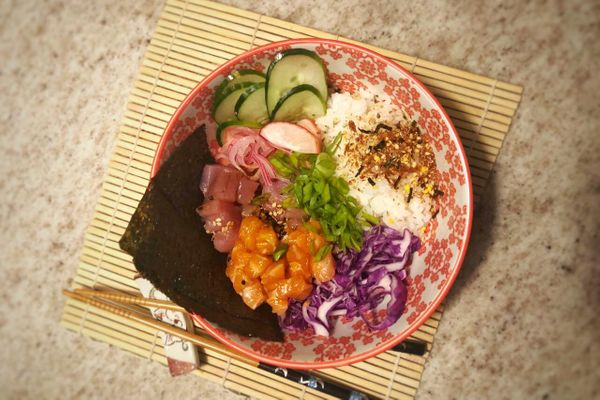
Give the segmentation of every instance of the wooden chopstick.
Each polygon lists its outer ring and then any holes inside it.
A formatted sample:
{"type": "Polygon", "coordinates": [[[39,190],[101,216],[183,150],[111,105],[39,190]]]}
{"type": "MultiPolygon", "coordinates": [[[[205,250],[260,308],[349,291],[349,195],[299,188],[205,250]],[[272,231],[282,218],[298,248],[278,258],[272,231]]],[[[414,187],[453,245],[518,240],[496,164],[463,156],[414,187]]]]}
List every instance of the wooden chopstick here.
{"type": "Polygon", "coordinates": [[[126,304],[132,304],[147,307],[158,308],[175,311],[183,312],[187,312],[184,308],[170,301],[166,300],[153,299],[137,296],[120,293],[115,293],[84,288],[79,288],[74,290],[74,293],[89,297],[100,298],[126,304]]]}
{"type": "Polygon", "coordinates": [[[215,340],[200,336],[157,320],[124,309],[119,307],[96,300],[91,296],[67,290],[63,290],[64,295],[68,297],[85,303],[102,310],[110,312],[114,314],[146,325],[159,330],[187,340],[203,348],[213,350],[231,357],[253,366],[258,366],[258,363],[236,352],[215,340]]]}
{"type": "MultiPolygon", "coordinates": [[[[121,293],[115,293],[84,288],[74,289],[74,293],[88,297],[99,298],[113,301],[125,304],[132,304],[152,308],[158,308],[187,313],[184,308],[170,301],[166,300],[151,299],[143,297],[121,293]]],[[[392,348],[392,350],[414,355],[423,356],[427,351],[427,343],[411,339],[407,339],[392,348]]]]}
{"type": "MultiPolygon", "coordinates": [[[[115,294],[86,289],[87,290],[78,289],[75,291],[63,290],[64,295],[75,300],[85,303],[97,308],[148,326],[161,331],[177,336],[205,349],[209,349],[220,353],[244,363],[250,366],[255,367],[299,384],[310,387],[318,391],[343,399],[369,399],[366,395],[332,382],[326,382],[307,372],[273,366],[252,360],[215,340],[194,334],[146,316],[94,299],[94,297],[108,300],[127,299],[128,304],[148,305],[152,299],[145,299],[134,296],[115,294]],[[136,298],[135,303],[130,297],[136,298]]],[[[151,307],[155,306],[153,302],[151,307]]]]}

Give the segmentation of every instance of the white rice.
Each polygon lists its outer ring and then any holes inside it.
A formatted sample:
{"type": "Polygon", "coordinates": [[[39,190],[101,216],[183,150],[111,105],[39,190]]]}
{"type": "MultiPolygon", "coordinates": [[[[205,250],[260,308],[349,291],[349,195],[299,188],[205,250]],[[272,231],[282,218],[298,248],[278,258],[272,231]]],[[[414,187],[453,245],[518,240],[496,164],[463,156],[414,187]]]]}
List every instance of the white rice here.
{"type": "Polygon", "coordinates": [[[408,175],[399,181],[398,189],[394,189],[385,178],[375,179],[375,185],[371,185],[366,179],[356,178],[357,168],[345,154],[344,150],[347,143],[351,142],[358,135],[363,134],[357,129],[374,130],[379,123],[392,126],[401,121],[409,122],[407,117],[400,108],[394,105],[388,95],[382,91],[374,88],[370,88],[353,95],[345,92],[332,94],[329,99],[327,113],[316,120],[317,125],[325,135],[325,143],[329,144],[342,132],[341,142],[335,155],[338,165],[336,173],[348,181],[351,195],[357,198],[366,211],[380,218],[387,225],[399,230],[406,228],[415,233],[424,228],[432,216],[432,201],[430,197],[415,195],[408,204],[406,200],[408,190],[412,177],[408,175]],[[348,127],[348,121],[353,121],[357,128],[356,133],[348,127]]]}

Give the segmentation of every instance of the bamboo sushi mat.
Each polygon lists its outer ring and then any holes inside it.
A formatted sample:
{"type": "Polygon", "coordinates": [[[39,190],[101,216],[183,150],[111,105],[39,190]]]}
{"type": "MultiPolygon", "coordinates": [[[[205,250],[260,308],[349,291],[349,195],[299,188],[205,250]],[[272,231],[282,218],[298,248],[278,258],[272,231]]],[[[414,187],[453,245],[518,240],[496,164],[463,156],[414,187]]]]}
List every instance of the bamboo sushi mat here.
{"type": "MultiPolygon", "coordinates": [[[[371,46],[334,35],[240,9],[202,0],[168,0],[148,49],[137,80],[131,92],[127,108],[92,221],[86,233],[78,270],[72,287],[101,287],[130,292],[138,290],[132,279],[136,273],[130,257],[119,249],[118,242],[146,188],[156,147],[171,116],[188,93],[203,77],[228,60],[254,47],[290,38],[315,37],[336,39],[368,47],[398,62],[418,77],[442,103],[457,128],[467,153],[473,178],[475,202],[480,198],[521,98],[522,87],[444,66],[414,57],[371,46]]],[[[317,373],[329,380],[341,383],[364,392],[374,399],[413,399],[416,394],[427,357],[412,356],[389,351],[366,361],[340,368],[322,370],[317,373]]],[[[153,329],[73,300],[67,300],[61,324],[68,329],[166,365],[167,360],[160,340],[153,329]]],[[[331,397],[246,365],[217,352],[205,351],[202,364],[194,373],[239,393],[262,399],[327,399],[331,397]]],[[[426,323],[413,335],[414,339],[427,342],[430,350],[443,310],[441,306],[426,323]]]]}

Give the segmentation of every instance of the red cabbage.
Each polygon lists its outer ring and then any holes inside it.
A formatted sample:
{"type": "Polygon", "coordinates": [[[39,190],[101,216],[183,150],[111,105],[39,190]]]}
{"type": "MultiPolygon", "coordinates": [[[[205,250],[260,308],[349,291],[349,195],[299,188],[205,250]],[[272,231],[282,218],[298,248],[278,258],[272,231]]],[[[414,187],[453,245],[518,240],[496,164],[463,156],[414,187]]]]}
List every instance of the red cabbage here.
{"type": "Polygon", "coordinates": [[[336,262],[336,275],[331,281],[315,286],[309,298],[303,302],[297,301],[290,301],[286,315],[280,322],[283,329],[294,331],[306,329],[310,324],[318,335],[328,336],[332,329],[329,317],[344,315],[350,318],[360,316],[372,330],[381,330],[393,325],[399,318],[404,310],[407,298],[407,290],[404,281],[407,275],[406,267],[412,256],[420,247],[419,238],[406,229],[402,233],[383,224],[373,227],[364,233],[363,246],[360,251],[350,248],[344,252],[337,251],[334,255],[336,262]],[[381,321],[375,322],[368,316],[386,298],[390,298],[387,304],[386,317],[381,321]]]}

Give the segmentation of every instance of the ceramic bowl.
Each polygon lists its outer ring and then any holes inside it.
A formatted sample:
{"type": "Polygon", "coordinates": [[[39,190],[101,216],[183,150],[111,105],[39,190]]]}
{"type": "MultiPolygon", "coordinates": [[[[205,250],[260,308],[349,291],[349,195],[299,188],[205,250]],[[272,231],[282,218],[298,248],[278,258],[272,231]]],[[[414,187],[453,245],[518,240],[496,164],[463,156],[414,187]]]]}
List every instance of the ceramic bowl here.
{"type": "Polygon", "coordinates": [[[265,72],[271,60],[280,51],[291,48],[303,48],[315,51],[325,62],[330,84],[340,90],[352,92],[369,85],[383,89],[418,125],[432,146],[441,176],[440,189],[443,193],[440,199],[441,207],[439,213],[429,224],[425,233],[420,235],[423,244],[410,265],[407,281],[408,299],[404,313],[394,325],[381,331],[370,331],[360,318],[352,319],[338,318],[331,337],[316,337],[311,330],[301,333],[286,334],[284,342],[280,343],[244,337],[223,330],[198,315],[193,316],[197,323],[220,341],[254,359],[277,366],[301,369],[336,367],[364,360],[389,349],[408,337],[422,325],[437,308],[450,289],[458,273],[466,251],[471,229],[473,203],[471,178],[465,153],[456,130],[440,103],[419,80],[399,65],[372,51],[356,45],[338,41],[317,39],[300,39],[274,43],[253,49],[229,61],[211,73],[192,90],[179,107],[168,124],[158,148],[152,171],[152,177],[176,147],[201,124],[207,125],[207,144],[213,152],[219,147],[214,139],[215,125],[210,113],[215,90],[227,74],[238,69],[249,68],[265,72]]]}

